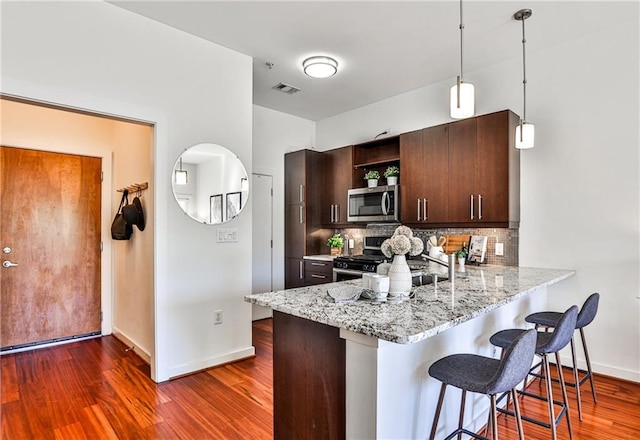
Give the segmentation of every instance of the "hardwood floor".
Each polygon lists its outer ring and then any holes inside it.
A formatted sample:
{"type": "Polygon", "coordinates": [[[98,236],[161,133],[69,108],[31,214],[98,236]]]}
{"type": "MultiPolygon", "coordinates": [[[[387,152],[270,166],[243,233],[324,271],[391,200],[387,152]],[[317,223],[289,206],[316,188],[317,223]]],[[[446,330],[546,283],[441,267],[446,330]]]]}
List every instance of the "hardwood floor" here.
{"type": "MultiPolygon", "coordinates": [[[[272,354],[272,320],[254,322],[253,335],[257,354],[255,358],[215,368],[158,385],[149,379],[149,367],[139,358],[113,337],[106,337],[49,348],[1,356],[1,425],[0,438],[8,440],[27,439],[189,439],[271,439],[273,435],[272,354]]],[[[582,388],[584,421],[578,422],[574,389],[568,390],[575,440],[640,439],[640,384],[597,375],[595,379],[599,402],[594,405],[587,382],[582,388]]],[[[545,403],[525,397],[522,411],[533,417],[545,419],[547,413],[545,403]]],[[[517,439],[514,417],[499,416],[500,439],[517,439]]],[[[547,440],[551,438],[549,430],[524,422],[525,437],[530,440],[547,440]]],[[[565,418],[558,427],[558,440],[569,439],[565,418]]],[[[529,388],[536,391],[539,385],[535,381],[529,388]]],[[[560,388],[554,387],[554,396],[560,396],[560,388]]]]}
{"type": "Polygon", "coordinates": [[[245,439],[269,439],[273,438],[272,359],[272,320],[255,321],[253,328],[253,339],[257,354],[255,358],[219,367],[157,385],[149,379],[149,367],[137,355],[125,351],[125,346],[113,337],[105,337],[44,349],[2,356],[1,409],[1,438],[6,440],[21,439],[245,439]]]}

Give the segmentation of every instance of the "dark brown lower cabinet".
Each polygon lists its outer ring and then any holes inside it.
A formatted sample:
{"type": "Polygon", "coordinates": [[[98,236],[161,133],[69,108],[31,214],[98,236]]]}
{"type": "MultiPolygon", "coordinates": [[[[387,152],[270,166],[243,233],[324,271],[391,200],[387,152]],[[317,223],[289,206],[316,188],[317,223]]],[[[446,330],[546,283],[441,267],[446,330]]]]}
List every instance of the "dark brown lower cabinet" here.
{"type": "Polygon", "coordinates": [[[279,312],[274,311],[273,325],[274,435],[275,440],[306,439],[344,439],[346,434],[345,397],[345,369],[346,363],[345,340],[340,338],[338,328],[325,325],[279,312]]]}

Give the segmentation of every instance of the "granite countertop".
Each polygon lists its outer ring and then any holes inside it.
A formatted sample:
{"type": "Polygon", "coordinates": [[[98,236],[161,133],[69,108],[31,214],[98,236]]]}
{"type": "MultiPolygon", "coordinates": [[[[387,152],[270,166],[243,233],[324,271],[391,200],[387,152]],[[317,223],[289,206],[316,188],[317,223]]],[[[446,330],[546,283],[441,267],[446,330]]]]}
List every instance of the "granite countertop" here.
{"type": "Polygon", "coordinates": [[[412,290],[412,298],[399,302],[381,302],[366,300],[344,303],[335,303],[326,290],[341,285],[361,285],[361,279],[258,294],[245,295],[245,301],[277,311],[392,342],[403,344],[415,343],[433,336],[447,329],[479,316],[541,288],[561,281],[574,275],[574,270],[493,266],[467,267],[462,273],[459,268],[454,283],[454,291],[452,296],[450,281],[438,281],[437,286],[433,284],[416,287],[412,290]]]}

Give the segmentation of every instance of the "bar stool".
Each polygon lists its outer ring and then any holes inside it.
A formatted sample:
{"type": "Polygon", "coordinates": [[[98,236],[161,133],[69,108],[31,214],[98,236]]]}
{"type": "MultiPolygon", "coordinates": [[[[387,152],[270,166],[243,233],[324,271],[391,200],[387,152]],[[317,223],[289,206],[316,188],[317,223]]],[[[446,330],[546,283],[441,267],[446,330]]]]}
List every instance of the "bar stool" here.
{"type": "MultiPolygon", "coordinates": [[[[571,339],[571,350],[573,366],[574,382],[567,382],[566,386],[572,386],[576,388],[576,392],[579,420],[583,421],[580,386],[589,378],[594,402],[598,403],[592,374],[592,370],[583,328],[593,321],[597,313],[600,295],[599,293],[592,293],[585,301],[578,315],[576,325],[576,331],[579,329],[587,367],[587,371],[578,369],[576,361],[575,347],[574,338],[571,339]],[[581,380],[578,373],[585,374],[581,380]]],[[[535,324],[536,328],[543,327],[547,329],[555,327],[558,320],[562,315],[560,312],[545,311],[531,314],[526,317],[524,321],[535,324]]]]}
{"type": "MultiPolygon", "coordinates": [[[[522,419],[551,429],[553,440],[557,439],[556,426],[566,411],[567,421],[570,439],[572,439],[572,429],[566,390],[559,353],[562,349],[568,345],[571,339],[576,325],[578,310],[578,306],[571,306],[555,324],[554,333],[536,331],[536,354],[541,357],[544,370],[548,373],[545,376],[547,398],[523,391],[521,394],[548,401],[549,424],[522,415],[522,419]],[[554,402],[552,392],[552,382],[550,374],[548,355],[555,354],[559,379],[563,397],[563,402],[554,402]],[[562,407],[556,419],[554,412],[554,403],[562,407]]],[[[516,329],[510,329],[497,332],[490,337],[490,342],[494,345],[504,349],[510,346],[514,340],[528,330],[516,329]]],[[[499,409],[500,412],[512,414],[505,410],[499,409]]],[[[536,368],[535,365],[529,372],[536,368]]]]}
{"type": "Polygon", "coordinates": [[[443,358],[430,365],[429,374],[442,382],[441,389],[429,440],[434,440],[447,385],[452,385],[462,390],[458,429],[447,436],[445,440],[449,440],[457,434],[459,439],[463,433],[478,439],[489,440],[484,437],[463,428],[464,410],[467,391],[489,395],[491,402],[490,414],[493,440],[498,440],[496,401],[496,395],[507,392],[512,393],[519,437],[520,440],[524,440],[520,415],[519,403],[516,398],[516,385],[526,378],[534,357],[536,341],[536,330],[530,329],[517,336],[507,349],[501,360],[473,354],[454,354],[443,358]]]}

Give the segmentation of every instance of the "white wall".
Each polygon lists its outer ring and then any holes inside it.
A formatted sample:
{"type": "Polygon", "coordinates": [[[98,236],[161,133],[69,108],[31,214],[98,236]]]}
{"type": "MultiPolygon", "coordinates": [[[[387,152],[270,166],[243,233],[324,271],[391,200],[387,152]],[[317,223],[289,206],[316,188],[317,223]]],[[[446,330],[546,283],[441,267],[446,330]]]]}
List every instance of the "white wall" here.
{"type": "Polygon", "coordinates": [[[273,257],[274,269],[273,290],[284,290],[284,154],[302,149],[313,149],[315,145],[315,122],[259,106],[253,105],[253,123],[253,172],[273,176],[273,226],[274,242],[273,257]]]}
{"type": "MultiPolygon", "coordinates": [[[[639,154],[639,60],[638,3],[625,3],[617,26],[541,50],[527,52],[528,119],[536,125],[536,148],[521,153],[521,195],[520,262],[521,266],[571,268],[577,270],[577,276],[549,290],[549,308],[564,311],[572,304],[581,304],[591,292],[597,291],[603,294],[596,322],[586,329],[592,361],[596,371],[640,382],[640,302],[636,298],[640,293],[639,154]]],[[[448,91],[455,78],[317,122],[317,144],[321,150],[369,140],[387,127],[396,134],[448,121],[448,91]]],[[[522,107],[522,58],[515,59],[464,75],[476,87],[476,115],[509,108],[520,114],[522,107]]],[[[539,20],[527,27],[527,40],[534,41],[537,33],[544,33],[544,23],[539,20]]],[[[514,24],[514,41],[519,42],[520,28],[514,24]]],[[[566,26],[580,26],[579,20],[569,21],[566,26]]]]}
{"type": "Polygon", "coordinates": [[[171,193],[171,170],[176,158],[188,146],[207,141],[225,146],[238,155],[251,174],[252,165],[252,60],[248,57],[102,2],[2,2],[2,92],[9,94],[153,122],[155,126],[155,148],[153,160],[155,188],[151,189],[155,204],[155,299],[155,356],[152,363],[152,376],[158,381],[252,354],[250,306],[241,299],[251,288],[251,206],[226,226],[238,229],[239,242],[220,244],[215,241],[215,228],[197,223],[181,212],[171,193]],[[214,310],[224,310],[224,324],[213,326],[214,310]]]}

